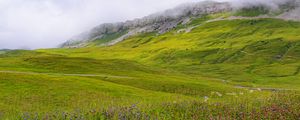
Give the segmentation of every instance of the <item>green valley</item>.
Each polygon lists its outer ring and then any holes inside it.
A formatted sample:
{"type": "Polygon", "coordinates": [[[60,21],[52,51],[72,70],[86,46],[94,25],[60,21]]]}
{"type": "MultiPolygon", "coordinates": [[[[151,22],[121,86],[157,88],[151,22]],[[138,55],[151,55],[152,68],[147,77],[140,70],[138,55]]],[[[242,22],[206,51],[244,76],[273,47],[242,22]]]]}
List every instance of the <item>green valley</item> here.
{"type": "Polygon", "coordinates": [[[181,24],[162,34],[155,32],[143,32],[130,36],[118,43],[109,46],[101,45],[128,33],[124,31],[109,34],[100,39],[89,41],[85,47],[26,50],[18,50],[0,51],[0,119],[57,119],[61,120],[70,119],[144,119],[148,120],[157,119],[210,119],[214,120],[225,119],[300,119],[300,21],[288,20],[272,17],[256,17],[258,12],[266,12],[261,8],[247,13],[247,9],[234,13],[224,12],[206,15],[199,17],[194,17],[186,24],[181,24]],[[242,14],[241,16],[232,17],[232,16],[242,14]]]}

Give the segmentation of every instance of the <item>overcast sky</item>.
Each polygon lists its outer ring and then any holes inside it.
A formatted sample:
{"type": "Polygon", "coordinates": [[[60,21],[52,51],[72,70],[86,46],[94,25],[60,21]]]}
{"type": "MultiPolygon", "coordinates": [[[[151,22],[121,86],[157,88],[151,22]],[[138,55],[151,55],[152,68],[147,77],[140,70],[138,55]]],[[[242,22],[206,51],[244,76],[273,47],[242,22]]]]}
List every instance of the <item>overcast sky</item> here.
{"type": "Polygon", "coordinates": [[[0,0],[0,49],[5,48],[15,49],[16,48],[44,48],[55,47],[59,44],[78,34],[87,30],[99,24],[109,22],[117,22],[141,17],[157,12],[174,7],[185,2],[196,2],[202,0],[0,0]]]}

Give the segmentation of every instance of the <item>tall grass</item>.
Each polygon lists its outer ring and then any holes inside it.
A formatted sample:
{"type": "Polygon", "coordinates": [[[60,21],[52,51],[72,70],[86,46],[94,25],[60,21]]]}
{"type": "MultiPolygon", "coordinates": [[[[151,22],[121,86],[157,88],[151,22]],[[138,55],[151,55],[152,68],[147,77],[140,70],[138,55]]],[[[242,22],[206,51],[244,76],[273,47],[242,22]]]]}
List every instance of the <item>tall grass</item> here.
{"type": "Polygon", "coordinates": [[[86,120],[84,119],[112,120],[110,119],[129,120],[133,119],[136,120],[154,120],[158,119],[179,120],[221,120],[225,119],[236,120],[259,120],[263,119],[276,120],[295,120],[300,119],[300,98],[299,93],[293,92],[277,92],[273,93],[271,97],[264,99],[259,99],[256,101],[239,100],[241,99],[235,97],[231,99],[232,101],[213,102],[203,101],[186,101],[175,103],[177,102],[169,102],[163,103],[159,106],[145,106],[141,107],[136,104],[133,104],[129,106],[114,106],[103,108],[99,108],[91,109],[87,111],[78,109],[73,112],[64,112],[58,111],[51,113],[45,113],[41,114],[35,113],[23,113],[15,118],[22,119],[42,119],[46,120],[55,119],[66,120],[73,119],[86,120]]]}

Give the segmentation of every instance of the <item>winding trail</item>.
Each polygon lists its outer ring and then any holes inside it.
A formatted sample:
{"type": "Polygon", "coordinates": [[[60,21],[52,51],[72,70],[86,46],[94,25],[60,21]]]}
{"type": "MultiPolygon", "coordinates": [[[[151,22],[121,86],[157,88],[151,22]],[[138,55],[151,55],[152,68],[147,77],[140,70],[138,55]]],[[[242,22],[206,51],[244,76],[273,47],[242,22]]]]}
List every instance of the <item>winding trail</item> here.
{"type": "Polygon", "coordinates": [[[265,91],[293,91],[296,89],[291,89],[277,88],[263,88],[263,87],[261,88],[257,87],[253,87],[239,86],[234,86],[235,88],[246,89],[252,90],[265,91]]]}
{"type": "Polygon", "coordinates": [[[107,75],[103,74],[72,74],[56,73],[46,73],[30,72],[14,71],[0,71],[0,73],[5,73],[18,74],[33,75],[48,75],[63,76],[70,76],[85,77],[99,77],[114,78],[132,78],[134,77],[122,76],[107,75]]]}

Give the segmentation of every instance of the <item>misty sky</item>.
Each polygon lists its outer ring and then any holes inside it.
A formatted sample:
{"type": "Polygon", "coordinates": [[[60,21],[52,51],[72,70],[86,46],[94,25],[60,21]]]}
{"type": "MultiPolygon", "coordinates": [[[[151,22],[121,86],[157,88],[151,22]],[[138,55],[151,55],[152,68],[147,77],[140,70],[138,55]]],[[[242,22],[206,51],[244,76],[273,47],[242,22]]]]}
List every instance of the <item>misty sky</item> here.
{"type": "Polygon", "coordinates": [[[196,2],[202,0],[0,0],[0,49],[5,48],[15,49],[18,48],[44,48],[55,47],[59,44],[80,33],[90,29],[91,28],[102,23],[111,22],[117,22],[142,17],[157,12],[174,7],[185,2],[196,2]]]}

